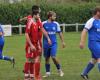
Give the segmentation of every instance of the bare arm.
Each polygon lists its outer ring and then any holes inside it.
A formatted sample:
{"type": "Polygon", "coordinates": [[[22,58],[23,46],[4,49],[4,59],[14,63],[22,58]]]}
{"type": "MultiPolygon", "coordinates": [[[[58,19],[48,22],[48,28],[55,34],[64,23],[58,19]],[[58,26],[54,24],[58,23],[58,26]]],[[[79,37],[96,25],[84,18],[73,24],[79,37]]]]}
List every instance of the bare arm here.
{"type": "Polygon", "coordinates": [[[41,28],[42,33],[45,35],[48,41],[48,44],[51,45],[52,43],[49,37],[47,32],[46,32],[44,28],[41,28]]]}
{"type": "Polygon", "coordinates": [[[0,32],[0,36],[4,35],[2,34],[4,33],[0,32]]]}
{"type": "Polygon", "coordinates": [[[62,43],[62,47],[65,48],[65,44],[64,39],[62,32],[60,32],[59,35],[60,38],[62,43]]]}
{"type": "Polygon", "coordinates": [[[83,30],[81,34],[80,47],[82,50],[84,48],[86,39],[87,31],[88,30],[84,29],[83,30]]]}
{"type": "Polygon", "coordinates": [[[19,20],[20,21],[28,20],[27,19],[27,17],[24,17],[19,20]]]}

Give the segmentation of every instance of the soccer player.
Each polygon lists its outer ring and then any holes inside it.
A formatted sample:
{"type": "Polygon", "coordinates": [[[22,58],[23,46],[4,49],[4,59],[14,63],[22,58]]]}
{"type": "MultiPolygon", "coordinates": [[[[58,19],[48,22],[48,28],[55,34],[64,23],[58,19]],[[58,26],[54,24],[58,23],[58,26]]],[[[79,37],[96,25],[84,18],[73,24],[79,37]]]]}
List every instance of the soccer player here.
{"type": "Polygon", "coordinates": [[[14,68],[15,60],[13,57],[5,56],[4,56],[2,52],[3,52],[4,42],[5,44],[4,37],[4,32],[2,28],[2,25],[0,25],[0,60],[3,60],[10,61],[13,65],[14,68]]]}
{"type": "Polygon", "coordinates": [[[64,74],[61,68],[61,66],[59,62],[56,57],[57,49],[57,45],[56,32],[59,33],[60,38],[62,43],[63,49],[65,46],[65,45],[62,33],[60,27],[59,23],[55,21],[56,17],[56,13],[52,11],[49,11],[47,14],[48,20],[44,21],[43,24],[44,29],[47,31],[52,43],[52,45],[49,45],[47,41],[47,39],[44,35],[43,38],[43,51],[44,49],[43,53],[44,51],[45,62],[45,66],[46,72],[45,76],[42,77],[46,77],[50,76],[50,57],[51,57],[57,69],[60,76],[63,76],[64,74]]]}
{"type": "MultiPolygon", "coordinates": [[[[40,75],[40,57],[41,49],[39,41],[39,37],[38,33],[39,35],[39,30],[38,29],[40,24],[41,23],[37,21],[40,19],[39,12],[39,10],[34,9],[39,6],[32,6],[32,18],[27,21],[25,34],[26,38],[26,59],[27,57],[26,62],[24,68],[25,76],[25,80],[28,80],[29,74],[30,73],[30,77],[32,80],[33,76],[31,74],[34,74],[34,79],[37,80],[41,80],[40,75]]],[[[40,28],[40,29],[46,37],[47,38],[48,44],[52,45],[51,44],[51,41],[47,33],[41,25],[40,28]]]]}
{"type": "Polygon", "coordinates": [[[81,35],[80,46],[81,49],[83,49],[85,45],[85,41],[87,32],[88,32],[88,47],[91,53],[92,57],[88,64],[81,74],[82,78],[86,80],[90,79],[88,78],[88,74],[93,68],[96,63],[98,63],[98,68],[100,72],[100,7],[96,7],[93,12],[93,17],[89,19],[86,23],[81,35]]]}
{"type": "MultiPolygon", "coordinates": [[[[41,25],[42,27],[42,23],[40,17],[37,21],[38,23],[38,25],[39,29],[38,27],[39,31],[39,35],[38,33],[39,37],[39,40],[41,48],[42,48],[42,32],[40,28],[41,25]]],[[[24,21],[26,21],[27,19],[27,21],[31,19],[32,17],[32,15],[27,15],[29,16],[26,16],[18,20],[19,22],[24,21]]],[[[35,10],[39,10],[39,14],[41,11],[41,10],[39,6],[38,5],[35,9],[35,10]]],[[[42,52],[41,53],[42,55],[42,52]]]]}

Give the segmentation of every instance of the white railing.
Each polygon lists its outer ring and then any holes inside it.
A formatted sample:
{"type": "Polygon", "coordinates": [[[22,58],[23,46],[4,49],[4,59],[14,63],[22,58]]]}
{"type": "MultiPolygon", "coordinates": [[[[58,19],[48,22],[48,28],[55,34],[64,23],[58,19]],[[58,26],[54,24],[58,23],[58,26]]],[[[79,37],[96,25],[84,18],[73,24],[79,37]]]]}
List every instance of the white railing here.
{"type": "Polygon", "coordinates": [[[65,32],[65,27],[66,27],[69,26],[67,27],[71,26],[75,26],[76,32],[80,31],[79,30],[79,26],[84,26],[86,24],[82,24],[76,23],[74,24],[60,24],[61,27],[63,27],[63,32],[65,32]]]}
{"type": "MultiPolygon", "coordinates": [[[[60,24],[61,27],[63,27],[63,32],[65,32],[65,27],[66,27],[69,26],[67,27],[74,26],[75,26],[76,32],[80,31],[79,30],[79,26],[84,26],[84,24],[74,23],[76,24],[60,24]]],[[[24,25],[18,25],[16,26],[11,26],[14,28],[19,28],[19,34],[22,35],[22,28],[26,26],[24,25]]]]}

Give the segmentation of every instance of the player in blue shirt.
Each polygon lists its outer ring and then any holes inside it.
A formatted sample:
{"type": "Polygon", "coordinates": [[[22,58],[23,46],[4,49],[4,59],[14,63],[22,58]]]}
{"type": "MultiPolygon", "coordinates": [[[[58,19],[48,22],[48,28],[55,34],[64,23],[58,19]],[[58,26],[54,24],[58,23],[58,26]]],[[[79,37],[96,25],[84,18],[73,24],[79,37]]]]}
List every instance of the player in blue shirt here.
{"type": "Polygon", "coordinates": [[[13,57],[4,56],[2,52],[3,52],[4,42],[5,42],[4,39],[4,33],[2,27],[2,25],[0,25],[0,60],[3,60],[10,61],[13,65],[14,68],[15,61],[13,57]]]}
{"type": "Polygon", "coordinates": [[[61,68],[61,66],[59,62],[56,57],[57,49],[57,44],[56,33],[59,33],[60,38],[62,43],[63,49],[65,46],[65,45],[62,33],[60,27],[59,23],[55,21],[56,17],[56,13],[52,11],[50,11],[47,13],[48,19],[48,20],[43,22],[43,26],[44,28],[47,32],[51,40],[52,44],[53,45],[49,45],[46,37],[44,35],[43,38],[43,47],[44,53],[45,61],[46,75],[42,77],[46,77],[50,76],[50,64],[49,60],[50,62],[50,57],[51,57],[54,63],[55,64],[60,76],[63,76],[64,74],[61,68]]]}
{"type": "Polygon", "coordinates": [[[98,63],[98,68],[100,72],[100,7],[96,7],[93,12],[93,17],[87,21],[87,22],[82,32],[81,37],[80,44],[80,48],[83,49],[85,45],[86,34],[88,31],[88,47],[92,55],[92,57],[88,64],[84,70],[81,75],[83,79],[88,80],[88,74],[93,68],[96,63],[98,63]]]}

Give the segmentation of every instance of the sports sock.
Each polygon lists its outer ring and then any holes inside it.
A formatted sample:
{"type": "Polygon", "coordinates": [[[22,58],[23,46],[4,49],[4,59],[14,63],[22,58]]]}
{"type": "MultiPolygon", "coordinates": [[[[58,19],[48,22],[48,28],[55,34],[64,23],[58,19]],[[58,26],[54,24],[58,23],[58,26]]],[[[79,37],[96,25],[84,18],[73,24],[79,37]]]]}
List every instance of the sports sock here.
{"type": "Polygon", "coordinates": [[[37,78],[39,77],[40,73],[40,62],[35,62],[34,65],[34,77],[37,78]]]}
{"type": "Polygon", "coordinates": [[[98,63],[98,68],[100,73],[100,63],[98,63]]]}
{"type": "Polygon", "coordinates": [[[91,70],[94,66],[94,64],[90,62],[89,62],[87,66],[84,70],[82,74],[85,75],[86,75],[90,72],[88,71],[92,71],[91,70]]]}
{"type": "Polygon", "coordinates": [[[25,62],[24,68],[24,72],[27,73],[29,73],[30,65],[30,63],[29,62],[25,62]]]}
{"type": "Polygon", "coordinates": [[[45,64],[46,72],[50,72],[50,64],[45,64]]]}
{"type": "Polygon", "coordinates": [[[57,69],[60,70],[61,68],[60,64],[55,64],[57,69]]]}
{"type": "Polygon", "coordinates": [[[30,76],[31,78],[34,77],[34,63],[30,63],[30,76]]]}
{"type": "Polygon", "coordinates": [[[1,61],[2,60],[11,61],[11,58],[8,56],[0,56],[1,61]]]}

